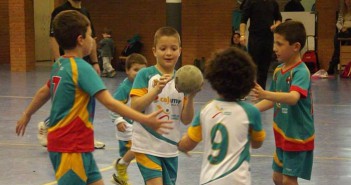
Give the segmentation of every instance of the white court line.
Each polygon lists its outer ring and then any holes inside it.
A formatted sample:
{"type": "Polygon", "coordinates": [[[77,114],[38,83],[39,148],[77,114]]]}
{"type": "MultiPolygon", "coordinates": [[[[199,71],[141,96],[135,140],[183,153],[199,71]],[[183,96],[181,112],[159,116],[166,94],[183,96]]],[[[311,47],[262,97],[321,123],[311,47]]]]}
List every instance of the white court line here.
{"type": "Polygon", "coordinates": [[[1,96],[0,94],[0,98],[7,98],[20,99],[31,99],[34,97],[20,96],[1,96]]]}

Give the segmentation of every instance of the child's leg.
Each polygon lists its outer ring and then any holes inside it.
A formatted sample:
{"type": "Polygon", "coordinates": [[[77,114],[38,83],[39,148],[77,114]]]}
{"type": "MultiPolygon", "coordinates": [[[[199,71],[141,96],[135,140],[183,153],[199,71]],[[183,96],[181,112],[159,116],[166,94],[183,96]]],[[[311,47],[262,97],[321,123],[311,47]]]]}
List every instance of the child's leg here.
{"type": "Polygon", "coordinates": [[[129,150],[128,150],[124,156],[122,157],[121,162],[122,164],[123,162],[128,165],[135,157],[134,152],[133,152],[129,150]]]}
{"type": "Polygon", "coordinates": [[[139,168],[142,175],[146,184],[149,185],[175,185],[176,183],[177,175],[178,161],[178,157],[174,157],[168,158],[158,157],[146,154],[139,153],[135,153],[135,157],[139,168]]]}
{"type": "Polygon", "coordinates": [[[272,178],[275,185],[283,185],[283,175],[281,173],[274,171],[273,174],[272,178]]]}
{"type": "Polygon", "coordinates": [[[84,185],[88,184],[103,185],[102,177],[94,159],[92,153],[69,153],[49,152],[50,158],[55,171],[55,175],[58,185],[84,185]]]}
{"type": "Polygon", "coordinates": [[[298,185],[297,177],[295,176],[291,176],[283,175],[283,185],[298,185]]]}

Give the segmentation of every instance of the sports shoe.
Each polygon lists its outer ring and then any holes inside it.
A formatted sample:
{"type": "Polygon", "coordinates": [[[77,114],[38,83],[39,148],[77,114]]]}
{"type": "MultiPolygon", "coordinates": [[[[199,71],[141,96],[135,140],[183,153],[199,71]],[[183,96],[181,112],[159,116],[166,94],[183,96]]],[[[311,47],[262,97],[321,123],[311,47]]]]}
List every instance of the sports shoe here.
{"type": "Polygon", "coordinates": [[[104,149],[105,145],[104,143],[96,140],[94,140],[94,148],[97,149],[104,149]]]}
{"type": "Polygon", "coordinates": [[[39,122],[38,125],[38,132],[37,137],[40,144],[41,145],[45,147],[47,146],[47,135],[48,129],[45,123],[46,122],[39,122]]]}
{"type": "Polygon", "coordinates": [[[127,169],[128,165],[121,164],[117,163],[119,162],[121,158],[119,158],[113,162],[113,166],[115,169],[117,173],[118,174],[114,173],[112,176],[112,180],[111,180],[114,184],[121,185],[131,185],[128,182],[128,178],[127,169]]]}
{"type": "Polygon", "coordinates": [[[116,71],[112,70],[114,71],[109,72],[108,75],[109,78],[112,78],[116,76],[116,71]]]}

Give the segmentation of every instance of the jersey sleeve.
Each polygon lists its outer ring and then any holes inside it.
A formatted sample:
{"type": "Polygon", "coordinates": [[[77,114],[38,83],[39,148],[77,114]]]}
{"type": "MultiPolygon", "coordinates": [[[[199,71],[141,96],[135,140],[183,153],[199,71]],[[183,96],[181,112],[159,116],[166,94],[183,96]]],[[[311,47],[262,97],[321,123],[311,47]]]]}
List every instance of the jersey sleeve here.
{"type": "Polygon", "coordinates": [[[137,74],[134,81],[131,92],[130,91],[130,96],[139,96],[139,97],[144,95],[148,93],[148,80],[147,69],[149,68],[142,68],[137,74]]]}
{"type": "Polygon", "coordinates": [[[190,127],[188,129],[188,135],[190,139],[196,142],[200,142],[202,139],[202,129],[200,119],[200,111],[198,111],[195,116],[192,122],[190,127]]]}
{"type": "Polygon", "coordinates": [[[261,115],[258,109],[252,105],[247,103],[244,103],[243,106],[247,114],[249,120],[250,132],[251,139],[254,141],[258,141],[260,142],[264,141],[264,140],[266,136],[265,132],[262,127],[261,116],[261,115]]]}
{"type": "Polygon", "coordinates": [[[307,66],[305,71],[300,68],[298,70],[294,70],[292,76],[292,84],[290,88],[290,91],[296,91],[300,93],[302,97],[302,98],[306,98],[308,94],[308,90],[310,85],[310,74],[308,70],[307,72],[307,66]]]}
{"type": "Polygon", "coordinates": [[[81,61],[79,62],[78,73],[79,77],[78,78],[78,83],[79,87],[89,94],[90,96],[94,96],[96,93],[102,90],[106,89],[106,88],[101,78],[100,78],[96,72],[92,67],[92,66],[85,61],[81,61]]]}
{"type": "Polygon", "coordinates": [[[117,89],[115,93],[113,95],[114,99],[118,100],[124,103],[127,103],[129,96],[129,92],[127,92],[124,85],[122,83],[117,89]]]}

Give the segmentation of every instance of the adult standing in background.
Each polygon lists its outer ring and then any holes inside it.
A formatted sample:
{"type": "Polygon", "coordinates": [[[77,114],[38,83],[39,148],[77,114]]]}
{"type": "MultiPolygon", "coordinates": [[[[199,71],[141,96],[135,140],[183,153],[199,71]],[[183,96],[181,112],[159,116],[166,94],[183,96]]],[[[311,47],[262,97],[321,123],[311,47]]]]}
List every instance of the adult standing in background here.
{"type": "MultiPolygon", "coordinates": [[[[51,15],[50,28],[50,41],[52,52],[54,59],[55,60],[59,58],[60,56],[64,54],[62,49],[59,46],[54,36],[53,24],[53,20],[57,14],[58,14],[63,11],[68,10],[74,10],[78,11],[84,15],[89,19],[91,28],[92,30],[92,37],[95,38],[95,34],[94,28],[92,23],[91,20],[90,15],[87,9],[81,6],[81,0],[67,0],[65,3],[59,6],[54,9],[51,15]]],[[[42,146],[46,146],[47,144],[47,124],[49,123],[49,119],[48,118],[43,122],[39,122],[38,127],[38,133],[37,137],[39,141],[39,142],[42,146]]],[[[97,73],[100,74],[100,68],[98,64],[97,54],[96,43],[95,39],[93,41],[93,47],[90,55],[84,57],[84,60],[90,63],[97,73]]],[[[101,149],[105,147],[105,143],[95,140],[94,145],[96,149],[101,149]]]]}
{"type": "Polygon", "coordinates": [[[278,3],[274,0],[244,0],[242,7],[242,17],[240,27],[240,42],[246,45],[246,36],[245,38],[247,23],[248,19],[250,19],[249,35],[248,42],[248,50],[252,57],[258,68],[257,73],[257,82],[262,88],[266,88],[266,83],[269,67],[272,60],[273,50],[273,31],[282,21],[282,17],[280,12],[278,3]]]}
{"type": "Polygon", "coordinates": [[[284,10],[286,12],[301,12],[305,11],[305,10],[302,4],[301,5],[301,0],[291,0],[285,5],[284,10]]]}

